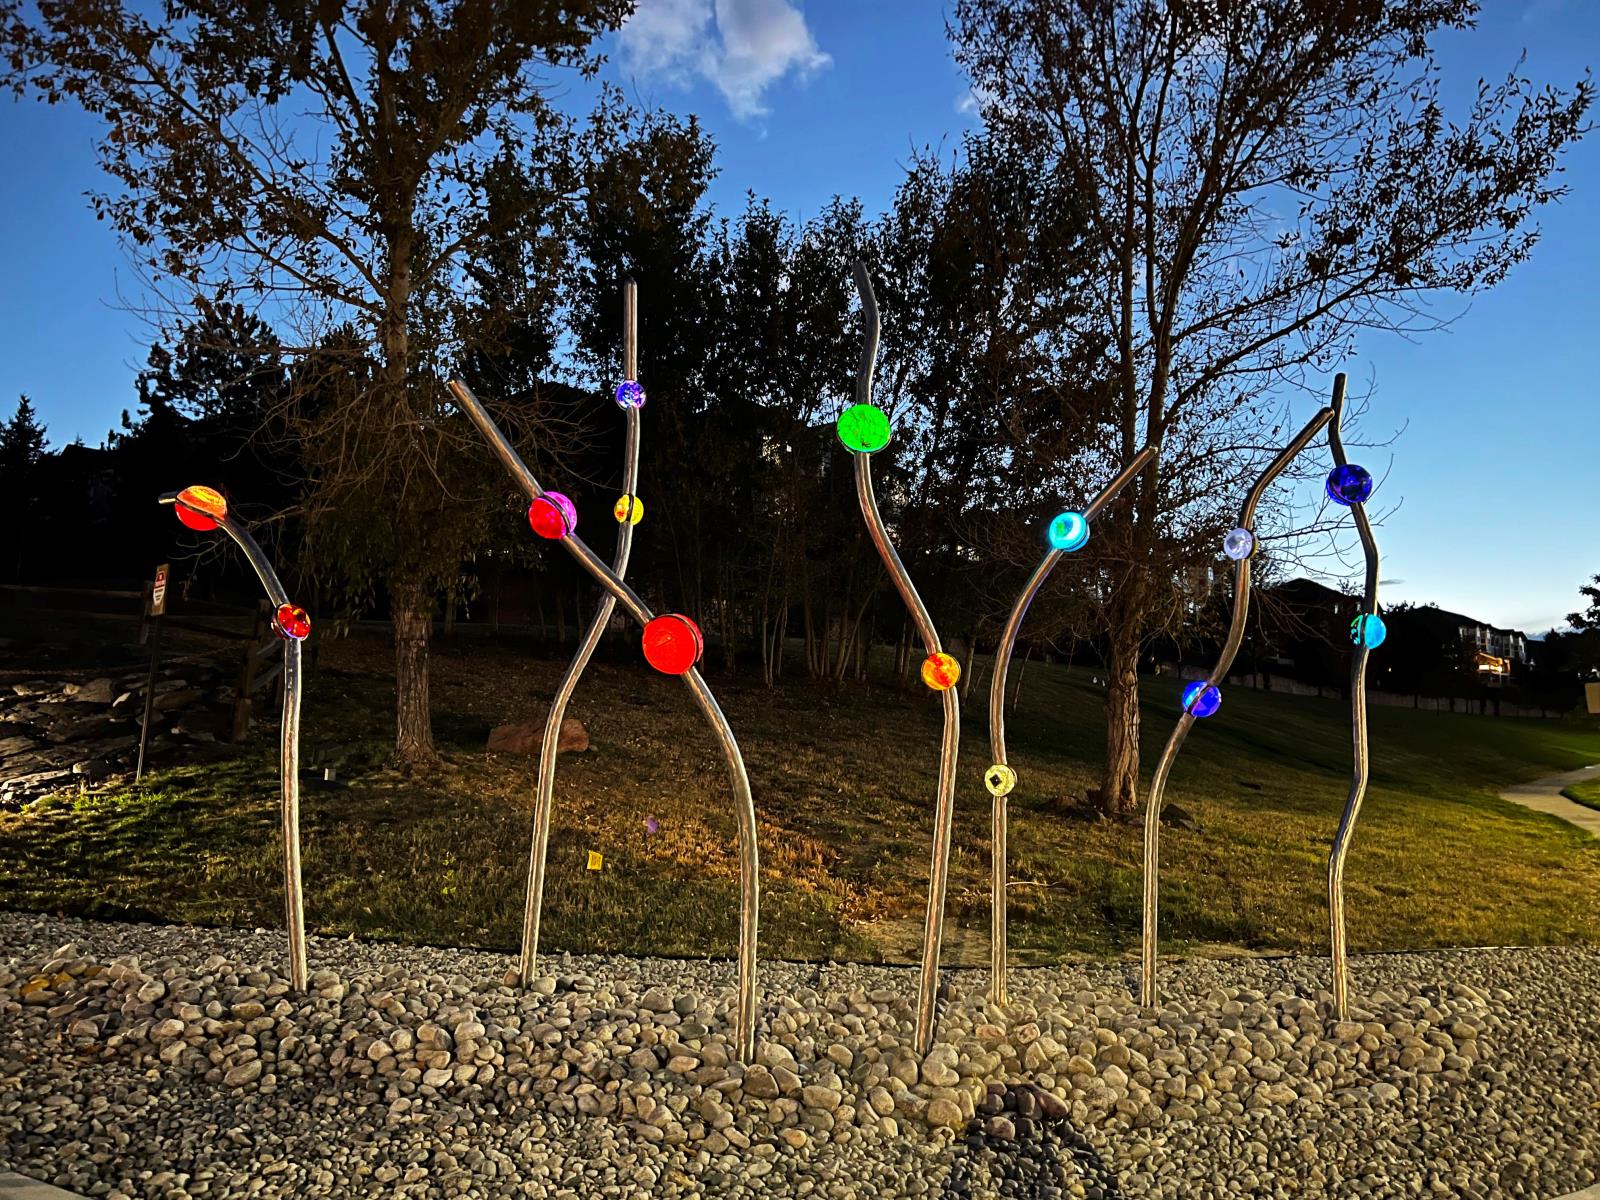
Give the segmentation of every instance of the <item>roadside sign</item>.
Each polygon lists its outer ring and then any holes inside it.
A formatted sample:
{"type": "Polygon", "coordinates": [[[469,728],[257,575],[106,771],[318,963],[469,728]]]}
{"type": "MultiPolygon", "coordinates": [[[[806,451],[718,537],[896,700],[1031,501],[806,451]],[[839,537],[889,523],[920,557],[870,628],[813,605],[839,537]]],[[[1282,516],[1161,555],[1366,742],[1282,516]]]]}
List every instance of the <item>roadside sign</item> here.
{"type": "Polygon", "coordinates": [[[169,575],[169,564],[165,563],[159,565],[156,569],[152,590],[151,607],[151,615],[160,615],[164,613],[165,600],[169,575]]]}
{"type": "Polygon", "coordinates": [[[1600,714],[1600,683],[1592,682],[1585,684],[1587,707],[1588,712],[1592,714],[1600,714]]]}

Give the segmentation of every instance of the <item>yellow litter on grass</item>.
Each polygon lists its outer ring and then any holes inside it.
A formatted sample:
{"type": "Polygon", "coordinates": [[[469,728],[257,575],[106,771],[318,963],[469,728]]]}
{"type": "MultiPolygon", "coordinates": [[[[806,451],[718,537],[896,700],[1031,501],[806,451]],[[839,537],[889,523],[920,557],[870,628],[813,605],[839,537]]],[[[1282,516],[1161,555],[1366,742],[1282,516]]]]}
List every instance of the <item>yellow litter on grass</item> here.
{"type": "Polygon", "coordinates": [[[603,863],[603,857],[601,853],[592,850],[588,852],[587,869],[590,871],[598,871],[602,869],[603,863]]]}

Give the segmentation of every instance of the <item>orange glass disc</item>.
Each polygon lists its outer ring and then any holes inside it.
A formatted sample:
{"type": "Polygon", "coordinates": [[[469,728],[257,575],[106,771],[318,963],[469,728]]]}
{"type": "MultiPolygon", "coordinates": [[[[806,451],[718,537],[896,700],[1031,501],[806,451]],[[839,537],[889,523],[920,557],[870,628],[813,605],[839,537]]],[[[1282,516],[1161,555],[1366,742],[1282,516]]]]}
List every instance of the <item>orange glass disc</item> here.
{"type": "Polygon", "coordinates": [[[227,514],[227,503],[225,497],[214,489],[200,485],[192,485],[179,492],[174,507],[179,520],[187,527],[200,531],[214,530],[227,514]]]}
{"type": "Polygon", "coordinates": [[[927,657],[921,667],[921,678],[928,687],[936,691],[944,691],[954,687],[959,680],[961,672],[960,663],[952,656],[943,652],[933,654],[927,657]]]}

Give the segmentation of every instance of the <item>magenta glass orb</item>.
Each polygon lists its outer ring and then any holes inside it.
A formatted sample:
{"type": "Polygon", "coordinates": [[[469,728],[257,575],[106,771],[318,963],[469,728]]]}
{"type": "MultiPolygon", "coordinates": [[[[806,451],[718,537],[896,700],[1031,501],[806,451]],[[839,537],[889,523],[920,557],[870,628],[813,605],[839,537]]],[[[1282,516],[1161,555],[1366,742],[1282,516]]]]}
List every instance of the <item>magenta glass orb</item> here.
{"type": "Polygon", "coordinates": [[[563,539],[574,531],[577,523],[577,515],[575,507],[569,498],[557,492],[545,492],[531,503],[528,513],[529,526],[540,537],[553,540],[563,539]]]}

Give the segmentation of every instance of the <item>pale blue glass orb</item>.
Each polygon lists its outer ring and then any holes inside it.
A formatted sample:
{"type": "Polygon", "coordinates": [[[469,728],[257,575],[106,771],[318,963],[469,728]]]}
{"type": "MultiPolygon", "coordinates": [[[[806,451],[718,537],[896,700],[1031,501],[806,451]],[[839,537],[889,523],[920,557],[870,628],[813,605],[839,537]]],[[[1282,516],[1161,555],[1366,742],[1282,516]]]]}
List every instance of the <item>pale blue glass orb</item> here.
{"type": "Polygon", "coordinates": [[[1226,533],[1223,542],[1223,550],[1228,559],[1238,561],[1248,558],[1253,551],[1255,540],[1251,531],[1241,526],[1226,533]]]}
{"type": "Polygon", "coordinates": [[[1387,635],[1386,624],[1378,614],[1362,614],[1355,618],[1351,626],[1351,638],[1353,644],[1371,650],[1382,645],[1387,635]]]}
{"type": "Polygon", "coordinates": [[[1219,709],[1221,702],[1221,692],[1216,686],[1208,686],[1204,681],[1195,681],[1184,688],[1182,695],[1183,709],[1197,718],[1204,718],[1212,715],[1219,709]]]}
{"type": "Polygon", "coordinates": [[[1050,523],[1048,529],[1048,539],[1051,546],[1058,551],[1069,552],[1082,548],[1089,538],[1089,523],[1082,513],[1068,510],[1058,514],[1050,523]]]}

